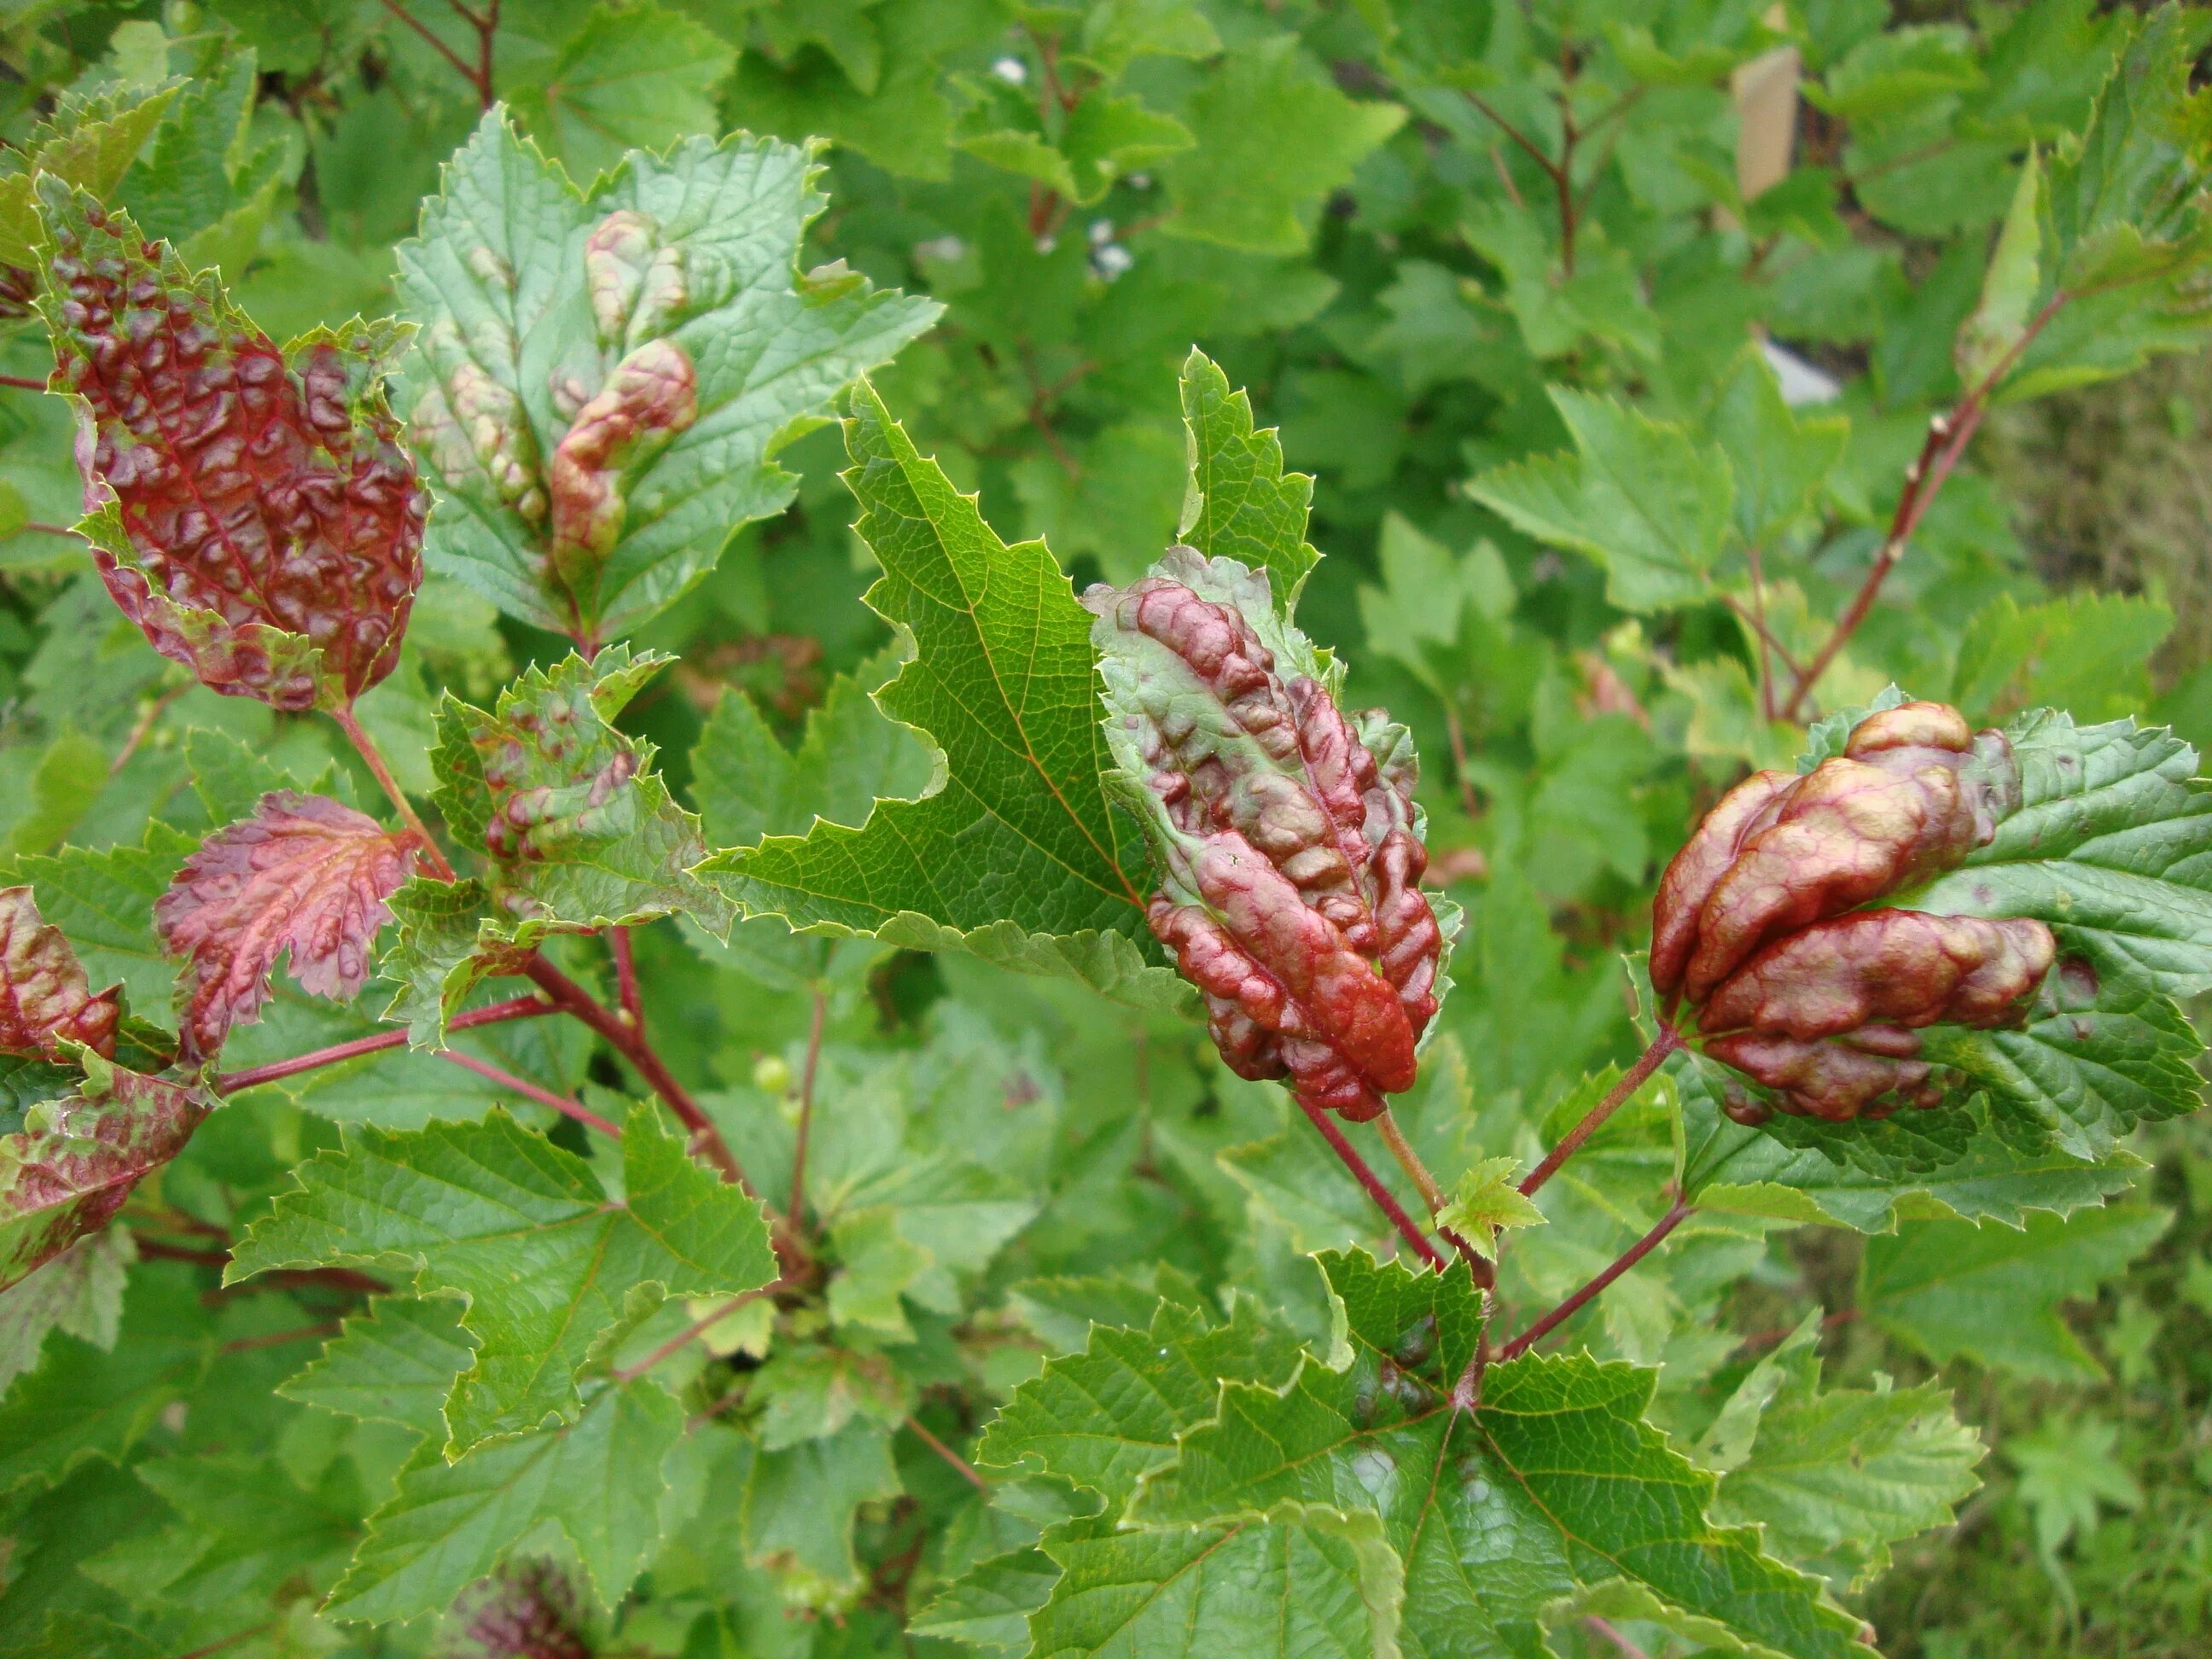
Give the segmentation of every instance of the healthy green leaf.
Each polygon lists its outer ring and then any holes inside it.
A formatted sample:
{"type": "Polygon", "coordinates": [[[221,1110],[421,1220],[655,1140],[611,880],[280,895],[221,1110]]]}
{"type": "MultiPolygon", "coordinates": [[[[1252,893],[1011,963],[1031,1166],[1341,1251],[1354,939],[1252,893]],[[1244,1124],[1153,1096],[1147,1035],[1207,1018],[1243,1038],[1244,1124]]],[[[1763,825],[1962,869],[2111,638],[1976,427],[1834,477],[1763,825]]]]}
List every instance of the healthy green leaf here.
{"type": "Polygon", "coordinates": [[[343,1152],[320,1154],[297,1170],[298,1182],[235,1248],[228,1276],[235,1281],[275,1267],[398,1261],[412,1270],[415,1291],[458,1295],[466,1304],[461,1321],[477,1345],[473,1362],[457,1379],[445,1408],[448,1451],[456,1455],[488,1437],[534,1428],[548,1417],[573,1420],[582,1403],[576,1376],[595,1338],[639,1289],[652,1285],[675,1295],[728,1295],[758,1288],[776,1273],[759,1206],[696,1165],[650,1105],[633,1109],[623,1137],[625,1201],[613,1204],[588,1164],[495,1110],[483,1121],[396,1135],[371,1129],[349,1130],[343,1152]]]}
{"type": "Polygon", "coordinates": [[[2051,1381],[2097,1378],[2102,1370],[2058,1315],[2060,1301],[2090,1295],[2157,1240],[2172,1219],[2169,1212],[2144,1206],[2112,1206],[2061,1218],[2039,1213],[2027,1215],[2018,1230],[1944,1220],[1906,1224],[1894,1236],[1869,1239],[1860,1271],[1859,1304],[1868,1318],[1939,1364],[1964,1353],[1986,1364],[2051,1381]]]}
{"type": "Polygon", "coordinates": [[[736,63],[736,51],[689,17],[646,0],[646,3],[595,5],[540,79],[532,75],[514,90],[515,105],[526,124],[574,178],[585,180],[619,167],[625,150],[659,150],[690,134],[717,125],[714,92],[736,63]]]}
{"type": "Polygon", "coordinates": [[[1195,347],[1182,367],[1181,403],[1188,441],[1188,483],[1177,527],[1177,538],[1210,557],[1230,557],[1252,569],[1267,569],[1285,615],[1294,614],[1298,592],[1320,556],[1305,538],[1314,483],[1309,475],[1285,471],[1279,437],[1273,428],[1255,430],[1249,396],[1231,387],[1225,374],[1195,347]]]}
{"type": "Polygon", "coordinates": [[[1576,443],[1575,453],[1536,457],[1484,473],[1468,484],[1470,495],[1537,539],[1586,554],[1606,569],[1607,598],[1625,610],[1650,612],[1692,603],[1703,595],[1707,574],[1722,551],[1735,501],[1734,476],[1726,453],[1698,445],[1680,428],[1665,424],[1607,398],[1554,386],[1552,398],[1576,443]]]}
{"type": "Polygon", "coordinates": [[[442,1443],[447,1431],[443,1411],[456,1381],[471,1364],[477,1343],[461,1322],[467,1310],[458,1299],[385,1297],[372,1300],[368,1314],[344,1321],[340,1334],[313,1364],[280,1385],[279,1392],[288,1399],[361,1419],[398,1425],[442,1443]]]}

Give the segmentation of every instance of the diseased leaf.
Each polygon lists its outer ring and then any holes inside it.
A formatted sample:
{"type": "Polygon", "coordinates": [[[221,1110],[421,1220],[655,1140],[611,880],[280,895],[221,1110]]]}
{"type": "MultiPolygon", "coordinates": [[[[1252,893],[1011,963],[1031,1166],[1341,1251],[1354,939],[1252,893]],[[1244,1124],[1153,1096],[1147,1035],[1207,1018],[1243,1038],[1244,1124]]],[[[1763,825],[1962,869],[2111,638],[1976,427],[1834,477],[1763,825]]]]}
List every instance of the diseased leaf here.
{"type": "MultiPolygon", "coordinates": [[[[420,235],[398,249],[404,307],[424,331],[407,370],[410,429],[442,495],[429,556],[523,620],[597,643],[637,626],[706,573],[736,526],[779,510],[796,483],[772,459],[854,375],[886,360],[937,314],[931,301],[872,291],[859,277],[817,283],[794,269],[803,230],[823,208],[806,149],[741,135],[719,143],[692,137],[660,158],[634,153],[582,194],[495,110],[448,166],[445,190],[425,204],[420,235]],[[608,389],[626,366],[688,378],[688,419],[668,409],[653,430],[639,431],[608,389]],[[565,492],[594,529],[556,548],[556,506],[565,492]],[[571,448],[565,486],[555,465],[572,438],[592,455],[571,448]]],[[[596,13],[579,40],[608,44],[617,34],[696,27],[649,7],[596,13]]],[[[653,74],[693,74],[654,54],[653,74]]]]}
{"type": "MultiPolygon", "coordinates": [[[[589,931],[682,911],[719,936],[727,932],[732,908],[718,892],[690,872],[707,851],[696,817],[676,805],[653,766],[653,746],[618,732],[611,722],[666,659],[617,646],[588,662],[574,654],[550,668],[532,669],[503,691],[493,713],[447,696],[439,712],[435,802],[458,840],[491,861],[487,933],[515,944],[530,945],[553,931],[589,931]]],[[[422,895],[415,916],[447,915],[454,895],[422,895]]],[[[420,921],[402,939],[423,951],[420,921]]]]}
{"type": "Polygon", "coordinates": [[[79,1043],[106,1057],[113,1057],[117,1023],[121,1014],[119,987],[93,995],[84,970],[61,931],[43,922],[30,886],[0,887],[0,1054],[55,1056],[63,1043],[79,1043]]]}
{"type": "Polygon", "coordinates": [[[367,1534],[324,1610],[327,1617],[347,1622],[404,1620],[444,1609],[468,1585],[490,1571],[511,1547],[540,1527],[556,1527],[575,1548],[599,1604],[610,1608],[622,1599],[662,1535],[671,1488],[663,1466],[683,1436],[684,1413],[665,1389],[649,1380],[623,1385],[594,1384],[574,1421],[494,1439],[449,1464],[432,1436],[402,1471],[393,1495],[368,1517],[367,1534]]]}
{"type": "Polygon", "coordinates": [[[82,1237],[104,1226],[145,1176],[176,1157],[214,1104],[212,1097],[191,1087],[120,1069],[87,1054],[88,1073],[69,1091],[8,1113],[0,1121],[0,1287],[13,1284],[82,1237]]]}
{"type": "Polygon", "coordinates": [[[1042,544],[1004,544],[933,462],[921,457],[869,386],[855,388],[845,436],[854,465],[845,476],[863,508],[857,528],[885,571],[867,595],[872,608],[914,639],[917,654],[876,697],[884,712],[929,734],[945,755],[944,787],[920,801],[882,803],[860,829],[820,823],[804,836],[770,836],[753,849],[718,854],[699,868],[749,913],[781,915],[800,930],[861,933],[917,948],[951,949],[981,932],[999,958],[1036,972],[1040,965],[1172,999],[1177,994],[1168,969],[1140,966],[1142,851],[1109,804],[1088,617],[1042,544]]]}
{"type": "Polygon", "coordinates": [[[83,188],[95,198],[105,199],[124,179],[148,140],[159,126],[179,89],[171,84],[151,87],[118,87],[91,99],[64,94],[52,119],[38,125],[17,167],[0,176],[0,265],[24,268],[40,264],[43,252],[35,181],[41,173],[83,188]]]}
{"type": "Polygon", "coordinates": [[[466,1303],[462,1322],[478,1346],[445,1405],[447,1449],[455,1455],[489,1437],[534,1428],[550,1416],[572,1420],[582,1404],[576,1378],[595,1340],[641,1286],[655,1285],[672,1295],[731,1295],[760,1287],[776,1273],[758,1205],[691,1162],[649,1105],[633,1110],[623,1138],[626,1201],[612,1203],[586,1163],[523,1128],[497,1108],[482,1121],[397,1135],[371,1129],[349,1130],[343,1152],[321,1154],[299,1167],[298,1183],[235,1247],[228,1276],[234,1280],[276,1267],[401,1261],[411,1267],[416,1293],[450,1292],[466,1303]]]}
{"type": "Polygon", "coordinates": [[[165,948],[186,962],[177,997],[188,1059],[218,1054],[231,1026],[258,1019],[278,955],[289,952],[290,975],[307,993],[343,1001],[357,994],[368,975],[374,938],[392,914],[385,902],[407,876],[410,854],[421,840],[412,830],[389,831],[369,817],[325,797],[279,790],[262,797],[252,817],[216,832],[189,858],[154,909],[165,948]]]}
{"type": "Polygon", "coordinates": [[[426,501],[380,392],[382,363],[398,338],[387,325],[316,330],[283,351],[230,303],[212,273],[192,274],[167,243],[144,243],[126,215],[108,213],[88,194],[50,178],[40,185],[40,215],[53,246],[44,307],[57,356],[58,386],[79,399],[92,434],[79,448],[89,513],[81,525],[112,597],[158,649],[217,690],[291,709],[345,708],[392,672],[421,575],[426,501]]]}
{"type": "Polygon", "coordinates": [[[1468,493],[1522,531],[1544,542],[1583,553],[1606,569],[1607,598],[1625,610],[1648,613],[1692,603],[1704,595],[1706,575],[1722,551],[1736,497],[1728,455],[1700,446],[1678,427],[1663,424],[1607,398],[1554,386],[1551,397],[1576,444],[1574,453],[1535,457],[1484,473],[1468,483],[1468,493]]]}
{"type": "Polygon", "coordinates": [[[1859,1304],[1867,1317],[1940,1364],[1961,1354],[2021,1375],[2051,1381],[2094,1380],[2102,1370],[2060,1317],[2057,1305],[2064,1299],[2088,1296],[2158,1239],[2172,1219],[2169,1212],[2144,1206],[2112,1206],[2061,1218],[2040,1213],[2027,1216],[2018,1230],[1951,1221],[1909,1222],[1893,1236],[1869,1239],[1860,1272],[1859,1304]]]}

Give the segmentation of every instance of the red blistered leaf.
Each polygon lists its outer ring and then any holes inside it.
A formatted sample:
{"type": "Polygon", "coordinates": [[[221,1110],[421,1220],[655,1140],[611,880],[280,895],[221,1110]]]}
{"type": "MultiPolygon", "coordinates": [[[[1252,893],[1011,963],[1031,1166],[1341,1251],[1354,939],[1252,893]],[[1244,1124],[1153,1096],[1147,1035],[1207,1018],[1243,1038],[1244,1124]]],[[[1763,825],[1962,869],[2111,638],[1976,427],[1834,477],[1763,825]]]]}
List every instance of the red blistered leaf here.
{"type": "Polygon", "coordinates": [[[183,1040],[187,1058],[213,1056],[232,1024],[252,1022],[267,995],[276,957],[289,949],[292,976],[309,993],[342,1000],[356,994],[369,972],[373,937],[391,915],[386,901],[409,874],[410,854],[421,842],[413,830],[390,831],[363,814],[328,799],[286,791],[264,795],[252,817],[216,833],[188,860],[155,909],[165,947],[188,961],[179,988],[183,1040]]]}
{"type": "Polygon", "coordinates": [[[0,1289],[15,1282],[111,1218],[143,1176],[176,1157],[213,1103],[204,1093],[175,1084],[95,1062],[72,1092],[29,1107],[18,1130],[0,1136],[0,1289]]]}
{"type": "Polygon", "coordinates": [[[0,889],[0,1054],[54,1056],[64,1042],[80,1043],[103,1056],[112,1057],[120,1007],[118,987],[93,995],[85,971],[61,931],[43,922],[28,885],[0,889]]]}
{"type": "Polygon", "coordinates": [[[40,211],[52,245],[46,311],[58,358],[58,386],[81,398],[86,419],[77,447],[89,514],[83,526],[110,593],[161,653],[186,665],[210,688],[291,709],[345,706],[392,672],[422,570],[421,551],[428,501],[376,385],[380,341],[368,327],[312,336],[285,353],[228,302],[211,272],[194,276],[167,244],[143,241],[129,218],[54,179],[40,181],[40,211]]]}

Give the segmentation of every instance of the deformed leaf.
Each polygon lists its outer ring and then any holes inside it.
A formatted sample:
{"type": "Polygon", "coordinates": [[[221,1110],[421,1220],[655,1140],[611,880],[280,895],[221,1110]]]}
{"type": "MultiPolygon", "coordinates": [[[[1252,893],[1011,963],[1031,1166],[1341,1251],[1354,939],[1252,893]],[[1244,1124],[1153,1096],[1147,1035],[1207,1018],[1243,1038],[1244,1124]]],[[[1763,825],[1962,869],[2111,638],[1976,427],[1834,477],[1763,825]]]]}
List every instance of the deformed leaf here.
{"type": "Polygon", "coordinates": [[[44,923],[29,885],[0,888],[0,1054],[54,1056],[63,1043],[80,1043],[104,1056],[112,1057],[121,1008],[119,987],[93,995],[85,971],[61,930],[44,923]]]}
{"type": "MultiPolygon", "coordinates": [[[[705,574],[735,526],[779,510],[797,482],[772,459],[855,375],[887,360],[937,315],[934,303],[852,282],[815,291],[795,269],[805,228],[823,209],[811,151],[769,139],[688,137],[662,157],[632,152],[582,192],[495,109],[447,166],[444,190],[424,204],[421,234],[398,248],[401,301],[423,332],[407,368],[411,431],[442,495],[429,556],[521,619],[595,644],[635,627],[705,574]],[[603,396],[617,379],[655,365],[687,380],[683,420],[670,407],[651,433],[614,421],[603,396]],[[586,417],[600,424],[583,483],[592,497],[592,536],[559,547],[552,468],[565,442],[576,463],[586,417]]],[[[690,79],[710,64],[662,62],[672,37],[692,38],[699,26],[659,8],[599,9],[575,47],[607,72],[690,79]]],[[[562,142],[596,160],[643,136],[607,81],[589,108],[561,110],[562,142]]]]}
{"type": "Polygon", "coordinates": [[[143,1176],[176,1157],[215,1103],[207,1095],[181,1085],[117,1068],[93,1056],[86,1075],[67,1091],[0,1116],[0,1288],[14,1283],[82,1237],[98,1230],[120,1208],[143,1176]]]}
{"type": "Polygon", "coordinates": [[[282,351],[228,301],[213,272],[192,274],[168,244],[144,242],[129,218],[53,178],[40,184],[40,212],[53,246],[45,308],[63,389],[80,401],[89,426],[79,455],[90,511],[81,525],[112,597],[158,649],[222,693],[253,697],[281,708],[345,708],[392,672],[421,575],[426,501],[380,389],[384,360],[398,338],[387,324],[319,330],[282,351]]]}
{"type": "Polygon", "coordinates": [[[278,955],[289,951],[289,973],[307,993],[343,1001],[357,994],[368,975],[374,936],[392,915],[386,902],[407,876],[410,857],[421,838],[411,830],[389,831],[374,819],[326,797],[279,791],[263,796],[252,817],[216,832],[185,863],[154,909],[166,949],[187,963],[179,989],[180,1026],[189,1056],[210,1057],[219,1053],[229,1028],[258,1019],[278,955]]]}

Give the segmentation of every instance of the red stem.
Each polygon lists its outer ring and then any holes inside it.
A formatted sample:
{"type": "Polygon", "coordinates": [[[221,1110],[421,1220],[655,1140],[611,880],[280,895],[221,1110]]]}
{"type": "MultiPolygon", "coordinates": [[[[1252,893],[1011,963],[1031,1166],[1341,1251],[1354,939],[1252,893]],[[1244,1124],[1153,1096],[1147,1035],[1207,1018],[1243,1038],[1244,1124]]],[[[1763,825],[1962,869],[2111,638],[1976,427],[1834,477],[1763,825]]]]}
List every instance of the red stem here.
{"type": "Polygon", "coordinates": [[[455,872],[395,778],[374,740],[359,723],[350,705],[330,711],[335,721],[345,733],[407,826],[422,838],[421,854],[435,874],[447,882],[456,879],[455,872]]]}
{"type": "Polygon", "coordinates": [[[1958,462],[1987,410],[1989,397],[2016,364],[2024,351],[2070,295],[2063,289],[2056,291],[2003,356],[1948,414],[1933,417],[1919,454],[1907,471],[1905,484],[1881,547],[1858,592],[1813,659],[1798,673],[1781,714],[1787,720],[1796,720],[1808,695],[1870,611],[1888,574],[1899,562],[1908,540],[1958,462]]]}
{"type": "Polygon", "coordinates": [[[703,1152],[724,1175],[752,1198],[759,1197],[716,1127],[638,1031],[634,1030],[541,956],[534,956],[522,971],[561,1008],[605,1037],[632,1066],[690,1131],[693,1150],[703,1152]]]}
{"type": "Polygon", "coordinates": [[[394,16],[415,32],[463,76],[482,95],[483,87],[475,69],[433,31],[394,0],[382,0],[385,8],[394,16]]]}
{"type": "Polygon", "coordinates": [[[988,1482],[969,1462],[925,1426],[917,1417],[910,1415],[905,1420],[905,1426],[980,1492],[988,1494],[991,1489],[988,1482]]]}
{"type": "Polygon", "coordinates": [[[644,1022],[631,935],[629,927],[617,926],[607,929],[611,953],[617,970],[620,1009],[630,1023],[641,1030],[644,1022]]]}
{"type": "Polygon", "coordinates": [[[11,374],[0,374],[0,386],[44,392],[48,389],[48,382],[44,379],[11,374]]]}
{"type": "Polygon", "coordinates": [[[1519,1187],[1524,1195],[1534,1195],[1620,1107],[1628,1101],[1672,1053],[1684,1046],[1674,1027],[1662,1024],[1656,1038],[1634,1065],[1591,1110],[1577,1122],[1519,1187]]]}
{"type": "Polygon", "coordinates": [[[1346,1166],[1417,1255],[1431,1267],[1442,1273],[1447,1267],[1447,1260],[1432,1244],[1357,1150],[1352,1146],[1329,1113],[1310,1103],[1294,1090],[1293,1098],[1346,1166]]]}
{"type": "MultiPolygon", "coordinates": [[[[349,1060],[405,1045],[409,1037],[405,1030],[393,1030],[251,1068],[219,1075],[215,1081],[216,1092],[226,1095],[349,1060]]],[[[448,1030],[458,1030],[514,1019],[536,1017],[559,1012],[555,1006],[535,996],[525,996],[462,1013],[448,1022],[448,1030]]]]}
{"type": "Polygon", "coordinates": [[[1512,1359],[1571,1317],[1654,1249],[1693,1212],[1693,1206],[1678,1199],[1659,1222],[1605,1269],[1499,1350],[1497,1358],[1500,1363],[1512,1359]]]}
{"type": "Polygon", "coordinates": [[[567,1098],[479,1059],[455,1049],[439,1050],[439,1058],[468,1070],[504,1088],[561,1113],[611,1138],[620,1139],[621,1129],[614,1123],[577,1102],[567,1098]]]}
{"type": "Polygon", "coordinates": [[[640,1362],[612,1373],[617,1382],[627,1383],[648,1372],[743,1306],[786,1288],[787,1280],[781,1279],[717,1304],[715,1309],[655,1348],[640,1362]]]}

